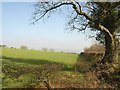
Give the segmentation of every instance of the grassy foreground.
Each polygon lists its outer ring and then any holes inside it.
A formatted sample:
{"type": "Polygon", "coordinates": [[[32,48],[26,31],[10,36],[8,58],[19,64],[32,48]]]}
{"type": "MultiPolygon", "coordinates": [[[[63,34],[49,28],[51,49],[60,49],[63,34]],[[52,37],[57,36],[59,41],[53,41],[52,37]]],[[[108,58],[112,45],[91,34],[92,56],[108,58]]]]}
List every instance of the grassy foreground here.
{"type": "MultiPolygon", "coordinates": [[[[0,81],[0,87],[5,88],[46,88],[46,84],[43,82],[47,82],[52,88],[68,88],[72,87],[77,88],[89,87],[94,88],[98,87],[103,88],[108,87],[110,88],[111,86],[103,80],[104,81],[99,81],[97,77],[96,78],[96,73],[88,72],[88,70],[85,74],[84,71],[85,71],[91,66],[92,62],[89,62],[85,60],[81,56],[80,54],[79,58],[79,62],[76,62],[78,55],[76,54],[65,53],[55,52],[47,52],[31,50],[14,49],[8,48],[3,48],[2,50],[4,51],[0,52],[0,56],[3,56],[1,60],[0,58],[0,61],[2,61],[2,66],[0,66],[1,69],[2,67],[2,73],[0,73],[0,77],[2,78],[2,81],[0,81]]],[[[120,76],[117,74],[116,74],[112,76],[117,78],[120,76]]],[[[116,81],[114,81],[113,85],[114,86],[115,85],[114,83],[119,83],[116,81]]]]}
{"type": "Polygon", "coordinates": [[[0,61],[2,61],[2,72],[4,73],[1,73],[2,79],[2,87],[5,88],[42,88],[40,87],[46,88],[44,81],[45,81],[50,84],[51,87],[56,87],[56,88],[73,86],[78,85],[76,87],[80,86],[79,85],[79,81],[80,83],[82,79],[83,81],[83,75],[84,74],[76,72],[75,74],[73,67],[76,62],[78,55],[76,54],[65,53],[57,52],[48,52],[32,50],[15,49],[7,48],[3,48],[1,53],[0,54],[2,57],[2,59],[0,61]],[[77,84],[76,83],[77,81],[77,84]]]}

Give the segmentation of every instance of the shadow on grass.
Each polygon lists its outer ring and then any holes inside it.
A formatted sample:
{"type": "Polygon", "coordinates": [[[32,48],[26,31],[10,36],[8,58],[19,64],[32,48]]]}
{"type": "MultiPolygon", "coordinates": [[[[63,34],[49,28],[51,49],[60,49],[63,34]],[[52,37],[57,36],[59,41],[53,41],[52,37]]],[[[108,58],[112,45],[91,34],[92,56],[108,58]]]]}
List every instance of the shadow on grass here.
{"type": "Polygon", "coordinates": [[[3,56],[2,55],[2,59],[5,59],[10,61],[13,62],[25,64],[32,65],[36,65],[47,64],[51,65],[49,64],[55,64],[62,65],[63,66],[62,71],[72,71],[73,69],[72,65],[70,65],[72,66],[61,63],[50,61],[43,59],[26,59],[18,58],[14,58],[3,56]]]}
{"type": "Polygon", "coordinates": [[[3,56],[2,55],[2,59],[8,59],[10,61],[19,63],[28,64],[34,65],[45,64],[61,64],[56,62],[46,60],[44,59],[28,59],[18,58],[14,58],[3,56]]]}

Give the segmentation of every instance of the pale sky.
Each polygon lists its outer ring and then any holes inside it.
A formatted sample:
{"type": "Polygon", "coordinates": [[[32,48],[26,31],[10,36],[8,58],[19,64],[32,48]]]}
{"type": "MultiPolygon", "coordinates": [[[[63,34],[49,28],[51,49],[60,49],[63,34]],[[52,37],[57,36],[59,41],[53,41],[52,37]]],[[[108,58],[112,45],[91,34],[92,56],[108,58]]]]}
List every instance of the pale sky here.
{"type": "Polygon", "coordinates": [[[0,44],[4,44],[10,47],[17,47],[17,48],[23,45],[25,45],[29,47],[30,48],[38,49],[45,48],[51,49],[49,48],[65,51],[69,51],[82,52],[85,47],[89,47],[90,45],[94,43],[95,40],[91,39],[88,39],[85,34],[76,32],[77,31],[72,32],[68,31],[65,30],[66,21],[67,19],[63,16],[65,15],[59,15],[59,13],[56,13],[52,15],[51,16],[45,23],[41,20],[37,23],[34,25],[29,24],[32,22],[32,17],[34,10],[33,2],[2,2],[2,6],[0,3],[0,10],[2,10],[2,14],[0,13],[2,16],[2,18],[0,18],[0,26],[2,22],[2,29],[0,27],[0,30],[2,30],[2,42],[0,40],[0,44]]]}

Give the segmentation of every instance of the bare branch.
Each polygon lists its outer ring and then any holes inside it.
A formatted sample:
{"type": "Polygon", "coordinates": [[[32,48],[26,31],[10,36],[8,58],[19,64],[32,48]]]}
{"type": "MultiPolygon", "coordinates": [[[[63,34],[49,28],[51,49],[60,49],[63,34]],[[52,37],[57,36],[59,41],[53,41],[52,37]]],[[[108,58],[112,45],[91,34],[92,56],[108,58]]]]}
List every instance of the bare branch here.
{"type": "Polygon", "coordinates": [[[38,21],[42,18],[48,13],[46,11],[43,15],[36,19],[35,20],[33,23],[33,24],[38,21]]]}
{"type": "MultiPolygon", "coordinates": [[[[76,3],[75,5],[73,2],[71,2],[73,6],[73,7],[77,14],[78,13],[80,15],[86,16],[85,17],[85,18],[91,21],[93,21],[93,19],[84,12],[81,10],[81,8],[80,3],[79,6],[80,9],[78,9],[77,5],[76,7],[76,3]]],[[[77,3],[78,3],[78,2],[77,1],[77,3]]]]}
{"type": "MultiPolygon", "coordinates": [[[[98,22],[97,22],[90,16],[88,15],[90,14],[88,14],[83,11],[82,10],[80,3],[81,2],[79,2],[75,0],[74,1],[74,2],[71,0],[64,2],[59,2],[55,3],[51,2],[53,3],[41,2],[37,4],[39,5],[40,3],[40,8],[42,4],[43,6],[42,5],[43,10],[41,11],[38,10],[39,12],[35,14],[39,14],[40,12],[40,17],[34,20],[36,21],[33,22],[36,22],[45,16],[47,13],[57,9],[58,8],[64,5],[72,5],[73,7],[73,8],[77,14],[77,16],[72,19],[72,21],[76,20],[78,16],[84,16],[87,20],[91,21],[94,25],[97,25],[97,27],[94,27],[97,29],[103,32],[105,32],[109,34],[111,38],[113,38],[111,34],[107,28],[106,28],[98,22]],[[47,7],[48,4],[49,7],[47,7]]],[[[72,29],[76,29],[80,30],[82,29],[80,28],[79,29],[76,27],[75,26],[73,21],[72,26],[73,26],[72,29]]],[[[105,6],[100,3],[95,3],[101,7],[103,7],[105,6]]],[[[86,29],[88,25],[86,24],[84,28],[82,28],[83,29],[85,30],[86,29]]]]}
{"type": "Polygon", "coordinates": [[[75,1],[79,7],[80,13],[82,11],[81,8],[81,7],[80,3],[76,0],[75,1]]]}
{"type": "MultiPolygon", "coordinates": [[[[43,7],[45,10],[44,9],[43,13],[39,18],[35,19],[36,20],[32,23],[34,23],[38,21],[42,18],[49,12],[58,8],[59,7],[63,6],[64,5],[72,5],[72,3],[68,2],[64,2],[60,3],[56,3],[54,4],[52,3],[53,6],[47,9],[44,7],[44,4],[43,7]]],[[[38,5],[46,2],[40,2],[38,3],[36,4],[38,5]]],[[[34,14],[37,14],[35,15],[39,14],[39,12],[34,14]]],[[[46,4],[50,6],[48,3],[46,4]]],[[[40,11],[40,13],[41,13],[41,12],[40,11]]]]}
{"type": "Polygon", "coordinates": [[[84,28],[83,29],[83,30],[87,30],[86,29],[89,24],[86,24],[84,28]]]}

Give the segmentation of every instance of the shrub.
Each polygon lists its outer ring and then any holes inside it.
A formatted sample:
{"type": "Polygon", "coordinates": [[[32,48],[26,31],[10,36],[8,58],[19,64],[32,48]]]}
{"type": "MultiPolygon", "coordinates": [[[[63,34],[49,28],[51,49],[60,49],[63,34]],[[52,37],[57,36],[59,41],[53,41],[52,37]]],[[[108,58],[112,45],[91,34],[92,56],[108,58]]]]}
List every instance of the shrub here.
{"type": "MultiPolygon", "coordinates": [[[[12,80],[12,84],[11,88],[14,88],[14,86],[13,86],[16,82],[17,79],[17,82],[22,82],[19,84],[23,85],[20,87],[27,87],[31,88],[32,86],[32,88],[39,87],[47,87],[44,85],[47,85],[43,82],[46,82],[48,85],[50,81],[50,79],[55,72],[59,71],[62,67],[62,65],[60,64],[49,64],[33,65],[27,65],[29,66],[20,65],[12,63],[8,63],[7,61],[7,63],[3,62],[2,69],[3,75],[4,73],[3,82],[5,82],[9,79],[10,80],[12,80]],[[31,77],[27,78],[27,75],[31,77]],[[23,80],[24,78],[24,82],[23,80]],[[11,78],[13,79],[10,79],[11,78]]],[[[6,84],[4,83],[3,84],[4,88],[5,86],[6,84]]],[[[9,81],[8,84],[10,83],[9,81]]],[[[7,87],[9,85],[6,86],[7,87]]]]}
{"type": "Polygon", "coordinates": [[[82,61],[78,61],[74,64],[73,68],[74,66],[74,70],[75,72],[79,72],[83,73],[89,70],[89,69],[91,65],[91,63],[85,60],[80,60],[82,61]]]}
{"type": "Polygon", "coordinates": [[[23,49],[28,49],[28,47],[24,45],[19,48],[23,49]]]}

